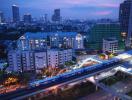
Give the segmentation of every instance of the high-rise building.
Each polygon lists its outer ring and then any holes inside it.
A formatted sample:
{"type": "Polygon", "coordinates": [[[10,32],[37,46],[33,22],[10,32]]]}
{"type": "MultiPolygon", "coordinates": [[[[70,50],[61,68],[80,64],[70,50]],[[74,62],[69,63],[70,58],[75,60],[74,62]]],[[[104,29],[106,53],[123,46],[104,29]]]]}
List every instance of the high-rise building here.
{"type": "Polygon", "coordinates": [[[89,32],[88,38],[88,42],[87,46],[88,45],[87,47],[91,49],[98,50],[102,50],[103,40],[105,38],[112,38],[110,37],[115,38],[117,39],[119,44],[119,48],[120,50],[124,49],[124,41],[123,43],[122,38],[120,32],[120,24],[118,23],[99,23],[97,24],[96,24],[92,27],[91,28],[89,32]]]}
{"type": "Polygon", "coordinates": [[[132,48],[132,3],[131,1],[131,5],[130,14],[129,20],[128,33],[126,43],[126,47],[131,48],[132,48]]]}
{"type": "Polygon", "coordinates": [[[47,67],[47,56],[46,51],[42,50],[44,51],[35,51],[34,55],[35,59],[34,57],[35,61],[34,64],[35,62],[35,66],[36,70],[40,70],[46,67],[47,67]]]}
{"type": "Polygon", "coordinates": [[[31,14],[25,14],[23,17],[24,23],[31,23],[32,19],[31,14]]]}
{"type": "Polygon", "coordinates": [[[8,60],[9,64],[8,71],[20,72],[25,71],[34,71],[38,72],[42,69],[48,66],[53,67],[60,67],[58,66],[63,65],[67,62],[73,61],[72,60],[73,54],[73,50],[71,49],[48,49],[47,51],[45,50],[32,50],[34,51],[28,50],[23,51],[21,50],[12,50],[8,52],[8,60]]]}
{"type": "Polygon", "coordinates": [[[120,24],[122,36],[124,37],[125,40],[128,33],[128,27],[129,23],[130,11],[131,0],[125,0],[124,2],[120,4],[119,17],[120,24]]]}
{"type": "Polygon", "coordinates": [[[19,8],[17,5],[13,5],[12,8],[13,20],[13,22],[19,22],[20,21],[19,8]]]}
{"type": "Polygon", "coordinates": [[[47,54],[48,66],[53,67],[58,67],[59,65],[63,65],[67,62],[72,61],[73,53],[72,49],[51,49],[47,51],[47,54]]]}
{"type": "Polygon", "coordinates": [[[3,23],[4,21],[4,16],[3,12],[0,11],[0,23],[3,23]]]}
{"type": "Polygon", "coordinates": [[[32,14],[24,14],[23,19],[24,22],[27,23],[31,23],[32,18],[31,15],[32,14]]]}
{"type": "Polygon", "coordinates": [[[49,15],[45,14],[44,20],[46,24],[48,21],[47,15],[48,16],[49,15]]]}
{"type": "Polygon", "coordinates": [[[20,72],[24,71],[35,70],[34,59],[34,52],[30,51],[24,51],[16,50],[12,50],[14,51],[9,51],[8,56],[9,67],[8,70],[11,71],[20,72]]]}
{"type": "Polygon", "coordinates": [[[55,8],[54,13],[52,17],[52,21],[56,22],[60,22],[61,18],[60,13],[60,9],[56,9],[55,8]]]}

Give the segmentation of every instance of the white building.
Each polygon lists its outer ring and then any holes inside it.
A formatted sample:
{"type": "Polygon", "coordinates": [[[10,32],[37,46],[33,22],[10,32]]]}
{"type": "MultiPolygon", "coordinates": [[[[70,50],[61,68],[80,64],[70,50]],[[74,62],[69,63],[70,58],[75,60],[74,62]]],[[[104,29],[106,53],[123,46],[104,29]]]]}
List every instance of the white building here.
{"type": "Polygon", "coordinates": [[[42,50],[47,49],[47,42],[49,42],[49,45],[52,49],[52,47],[63,48],[69,48],[78,49],[82,49],[84,48],[83,44],[84,46],[84,36],[80,35],[82,34],[77,34],[77,32],[47,32],[45,33],[39,32],[37,33],[27,33],[20,37],[17,42],[17,46],[19,50],[42,50]]]}
{"type": "Polygon", "coordinates": [[[78,49],[84,49],[84,38],[81,34],[77,34],[75,40],[75,46],[74,44],[75,47],[73,48],[78,49]]]}
{"type": "Polygon", "coordinates": [[[58,50],[48,50],[47,54],[48,62],[48,66],[51,67],[57,67],[59,64],[59,57],[58,50]]]}
{"type": "Polygon", "coordinates": [[[14,50],[9,52],[8,55],[9,69],[7,70],[12,71],[16,71],[14,72],[23,71],[37,71],[42,69],[48,66],[53,67],[58,67],[59,65],[63,65],[66,63],[64,62],[72,61],[73,53],[72,54],[72,49],[50,49],[46,51],[34,50],[36,51],[26,51],[14,50]]]}
{"type": "Polygon", "coordinates": [[[48,60],[48,66],[55,67],[59,66],[60,65],[64,65],[66,61],[67,62],[72,61],[73,53],[72,49],[50,49],[52,50],[48,50],[47,54],[48,58],[47,56],[48,60]]]}
{"type": "Polygon", "coordinates": [[[22,63],[22,67],[23,71],[26,71],[35,70],[34,59],[34,52],[32,51],[22,51],[21,54],[22,63]]]}
{"type": "Polygon", "coordinates": [[[118,49],[118,40],[117,40],[114,38],[110,38],[108,39],[103,39],[103,52],[106,52],[117,53],[118,49]]]}
{"type": "Polygon", "coordinates": [[[43,67],[47,67],[47,56],[46,52],[41,51],[40,53],[39,51],[34,53],[35,63],[36,70],[39,70],[45,68],[43,67]]]}
{"type": "Polygon", "coordinates": [[[31,51],[27,51],[13,50],[14,51],[10,51],[8,54],[8,58],[9,66],[8,70],[11,71],[16,71],[14,72],[22,71],[20,72],[24,71],[28,71],[35,70],[34,61],[34,53],[31,51]]]}
{"type": "Polygon", "coordinates": [[[61,50],[58,52],[59,56],[59,65],[64,65],[64,51],[61,50]]]}
{"type": "Polygon", "coordinates": [[[21,59],[21,55],[20,51],[10,51],[8,54],[8,61],[9,65],[8,70],[11,71],[18,71],[16,72],[21,71],[22,71],[21,64],[22,66],[21,59]]]}
{"type": "Polygon", "coordinates": [[[33,35],[32,37],[28,36],[22,36],[18,39],[17,46],[19,50],[35,50],[46,49],[47,47],[46,37],[41,37],[43,36],[37,37],[36,37],[33,35]]]}
{"type": "Polygon", "coordinates": [[[73,53],[72,54],[72,49],[66,49],[68,50],[64,50],[63,53],[64,63],[70,61],[72,61],[73,53]]]}

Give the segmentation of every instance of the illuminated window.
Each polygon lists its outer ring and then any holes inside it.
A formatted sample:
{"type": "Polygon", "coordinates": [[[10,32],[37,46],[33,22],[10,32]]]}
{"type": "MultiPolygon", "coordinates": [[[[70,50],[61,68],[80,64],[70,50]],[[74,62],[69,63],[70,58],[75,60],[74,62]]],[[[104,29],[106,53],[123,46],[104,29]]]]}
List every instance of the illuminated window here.
{"type": "Polygon", "coordinates": [[[40,42],[37,40],[35,40],[35,43],[38,44],[40,42]]]}

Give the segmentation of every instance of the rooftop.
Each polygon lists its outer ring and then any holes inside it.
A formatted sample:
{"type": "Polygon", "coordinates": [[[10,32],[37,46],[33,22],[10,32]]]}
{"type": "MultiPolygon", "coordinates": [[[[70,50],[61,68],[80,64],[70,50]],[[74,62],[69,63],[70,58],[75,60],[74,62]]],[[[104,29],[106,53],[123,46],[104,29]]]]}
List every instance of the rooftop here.
{"type": "Polygon", "coordinates": [[[117,39],[115,38],[108,38],[103,40],[110,41],[117,41],[117,39]]]}
{"type": "Polygon", "coordinates": [[[64,36],[69,37],[75,37],[77,34],[77,32],[40,32],[34,33],[28,32],[23,35],[26,39],[30,39],[35,38],[33,39],[38,38],[36,39],[41,38],[39,39],[43,38],[41,39],[46,38],[48,37],[46,36],[55,36],[66,37],[64,36]]]}

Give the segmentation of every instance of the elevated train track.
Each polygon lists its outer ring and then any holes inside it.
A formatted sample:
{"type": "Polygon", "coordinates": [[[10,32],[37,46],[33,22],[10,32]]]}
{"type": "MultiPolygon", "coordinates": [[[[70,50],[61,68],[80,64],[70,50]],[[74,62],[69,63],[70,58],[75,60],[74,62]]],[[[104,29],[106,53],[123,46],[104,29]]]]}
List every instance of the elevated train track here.
{"type": "Polygon", "coordinates": [[[95,74],[99,73],[108,69],[114,68],[115,66],[120,64],[126,60],[124,59],[127,59],[131,57],[132,57],[132,51],[129,51],[124,53],[129,54],[125,57],[123,59],[121,55],[125,56],[126,55],[121,54],[120,56],[115,57],[109,60],[102,63],[101,63],[83,68],[81,68],[74,70],[73,71],[64,73],[60,75],[58,75],[54,77],[43,80],[38,81],[30,83],[29,82],[29,86],[26,88],[22,89],[12,92],[5,94],[0,95],[0,99],[3,100],[13,100],[11,99],[16,100],[16,99],[18,100],[23,99],[36,93],[39,93],[36,91],[44,90],[50,87],[60,84],[66,83],[66,82],[81,78],[81,77],[85,77],[85,76],[89,77],[95,74]]]}

